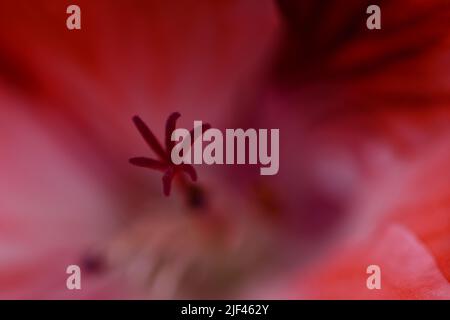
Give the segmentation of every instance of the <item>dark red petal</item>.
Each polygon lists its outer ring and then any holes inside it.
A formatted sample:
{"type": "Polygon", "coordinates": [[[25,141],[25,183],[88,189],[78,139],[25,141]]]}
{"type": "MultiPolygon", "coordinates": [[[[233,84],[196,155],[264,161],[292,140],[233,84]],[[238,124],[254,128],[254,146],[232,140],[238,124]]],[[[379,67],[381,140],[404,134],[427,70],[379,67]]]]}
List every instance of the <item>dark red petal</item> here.
{"type": "Polygon", "coordinates": [[[197,174],[195,169],[192,165],[186,164],[181,164],[179,167],[190,176],[191,180],[195,182],[196,180],[197,182],[197,174]]]}
{"type": "MultiPolygon", "coordinates": [[[[204,132],[211,128],[211,125],[208,123],[204,123],[206,124],[202,124],[202,134],[206,133],[204,132]]],[[[194,136],[194,132],[195,128],[190,131],[191,141],[191,145],[193,144],[195,140],[196,140],[194,136]]]]}
{"type": "Polygon", "coordinates": [[[174,172],[173,168],[169,168],[163,176],[162,178],[163,184],[163,192],[165,196],[169,196],[171,191],[171,186],[172,180],[174,176],[174,172]]]}
{"type": "Polygon", "coordinates": [[[157,139],[145,123],[138,116],[134,116],[133,121],[138,130],[144,139],[153,151],[162,159],[166,160],[167,156],[163,148],[157,139]]]}
{"type": "Polygon", "coordinates": [[[165,133],[165,140],[166,150],[169,155],[173,147],[174,143],[175,142],[171,141],[171,136],[176,127],[176,123],[177,119],[181,116],[179,112],[175,112],[171,114],[167,120],[166,124],[165,133]]]}
{"type": "Polygon", "coordinates": [[[167,169],[168,165],[160,161],[144,157],[133,157],[135,158],[130,158],[129,161],[130,163],[136,166],[148,168],[163,171],[167,169]]]}

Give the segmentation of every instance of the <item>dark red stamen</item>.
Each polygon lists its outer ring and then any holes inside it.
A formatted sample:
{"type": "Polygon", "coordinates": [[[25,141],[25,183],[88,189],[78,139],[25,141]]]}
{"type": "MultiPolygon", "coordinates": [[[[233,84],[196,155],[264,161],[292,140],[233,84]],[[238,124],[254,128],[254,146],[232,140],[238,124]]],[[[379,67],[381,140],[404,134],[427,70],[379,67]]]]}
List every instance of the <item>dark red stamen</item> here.
{"type": "Polygon", "coordinates": [[[171,140],[171,136],[176,127],[176,122],[181,115],[177,112],[175,112],[171,114],[167,120],[166,124],[165,141],[166,151],[171,151],[175,143],[171,140]]]}
{"type": "MultiPolygon", "coordinates": [[[[176,127],[176,122],[181,115],[177,112],[173,112],[167,120],[165,131],[165,150],[155,136],[145,123],[137,116],[133,116],[133,121],[142,136],[152,150],[156,153],[160,160],[143,157],[136,157],[129,159],[130,163],[136,166],[152,169],[165,172],[162,179],[163,183],[163,191],[166,196],[170,195],[171,187],[172,182],[175,176],[183,172],[189,176],[192,181],[197,181],[197,174],[193,166],[186,164],[174,164],[171,159],[171,153],[175,143],[171,139],[172,134],[176,127]]],[[[208,123],[202,126],[202,134],[211,127],[208,123]]],[[[191,130],[191,140],[192,144],[195,139],[193,135],[193,130],[191,130]]]]}
{"type": "Polygon", "coordinates": [[[163,171],[167,170],[168,168],[167,164],[164,163],[160,161],[144,157],[135,157],[135,158],[128,159],[130,163],[136,166],[163,171]]]}
{"type": "MultiPolygon", "coordinates": [[[[208,123],[204,123],[206,124],[202,124],[202,134],[204,134],[204,132],[211,128],[211,125],[208,123]]],[[[194,130],[196,129],[192,129],[190,130],[191,144],[193,144],[196,139],[195,135],[194,134],[194,130]]]]}
{"type": "Polygon", "coordinates": [[[148,127],[138,116],[134,116],[133,121],[138,130],[151,149],[162,159],[160,160],[165,160],[166,156],[166,154],[163,148],[157,139],[152,132],[148,127]]]}

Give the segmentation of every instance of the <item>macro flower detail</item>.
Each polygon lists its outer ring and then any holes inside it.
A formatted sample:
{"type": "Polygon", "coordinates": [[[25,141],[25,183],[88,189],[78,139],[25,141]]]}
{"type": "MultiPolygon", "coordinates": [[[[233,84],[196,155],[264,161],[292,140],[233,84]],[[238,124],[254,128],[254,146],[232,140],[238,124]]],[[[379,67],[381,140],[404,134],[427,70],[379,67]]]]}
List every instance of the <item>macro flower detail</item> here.
{"type": "MultiPolygon", "coordinates": [[[[169,196],[171,191],[172,180],[177,176],[184,182],[184,173],[188,175],[193,182],[197,181],[197,173],[193,166],[189,164],[175,164],[171,158],[171,152],[174,146],[174,143],[171,139],[172,134],[176,127],[176,122],[181,115],[177,112],[173,112],[167,119],[165,129],[165,149],[161,144],[153,133],[139,116],[134,116],[132,119],[137,129],[151,149],[157,154],[158,160],[145,157],[134,157],[129,159],[130,163],[136,166],[142,167],[164,172],[162,179],[163,185],[163,191],[164,195],[169,196]]],[[[211,127],[208,123],[202,126],[203,131],[204,131],[211,127]]],[[[193,136],[193,130],[191,130],[191,136],[193,136]]]]}
{"type": "Polygon", "coordinates": [[[96,299],[251,299],[450,299],[450,106],[450,1],[289,0],[231,1],[192,0],[182,1],[76,1],[82,12],[82,30],[67,30],[67,1],[32,1],[0,0],[0,299],[96,299]],[[209,121],[226,139],[226,129],[278,128],[280,168],[275,176],[262,176],[257,166],[249,165],[250,138],[234,139],[234,159],[237,163],[238,143],[245,144],[245,164],[226,165],[227,148],[215,148],[214,130],[193,142],[188,132],[209,121]],[[367,7],[380,3],[382,29],[367,30],[367,7]],[[380,266],[381,290],[368,290],[368,265],[380,266]],[[66,270],[74,264],[81,268],[81,290],[68,290],[67,281],[74,278],[66,270]],[[204,154],[214,156],[222,154],[224,165],[204,161],[204,154]],[[161,177],[164,189],[172,198],[162,195],[161,177]],[[170,132],[179,139],[172,142],[170,132]],[[203,163],[194,159],[201,154],[203,163]]]}

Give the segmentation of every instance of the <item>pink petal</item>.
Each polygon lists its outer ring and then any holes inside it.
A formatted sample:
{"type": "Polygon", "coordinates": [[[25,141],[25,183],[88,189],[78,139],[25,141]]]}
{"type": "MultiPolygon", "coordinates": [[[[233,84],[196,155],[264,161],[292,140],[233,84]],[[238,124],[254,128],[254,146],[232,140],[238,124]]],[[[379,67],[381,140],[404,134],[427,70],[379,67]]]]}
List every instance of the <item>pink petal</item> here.
{"type": "Polygon", "coordinates": [[[450,299],[450,285],[441,273],[428,249],[424,245],[411,231],[399,225],[392,225],[366,242],[353,247],[336,249],[335,254],[328,256],[312,273],[304,272],[300,277],[300,281],[297,285],[297,293],[293,292],[294,296],[303,298],[324,299],[450,299]],[[367,278],[366,269],[369,265],[378,265],[381,269],[381,290],[369,290],[366,285],[367,278]]]}

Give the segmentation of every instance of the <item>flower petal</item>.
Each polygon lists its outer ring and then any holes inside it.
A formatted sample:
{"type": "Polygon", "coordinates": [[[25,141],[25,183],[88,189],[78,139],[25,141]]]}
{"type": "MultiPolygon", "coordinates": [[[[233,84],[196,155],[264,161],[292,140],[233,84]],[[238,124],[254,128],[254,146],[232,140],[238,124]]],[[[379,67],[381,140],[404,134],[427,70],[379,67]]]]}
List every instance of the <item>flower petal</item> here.
{"type": "Polygon", "coordinates": [[[391,224],[379,232],[369,241],[357,244],[353,247],[344,247],[326,260],[326,264],[311,269],[311,274],[302,273],[300,284],[297,288],[302,298],[325,299],[450,299],[450,286],[438,268],[434,259],[423,243],[408,229],[400,225],[391,224]],[[378,265],[381,270],[381,289],[369,290],[366,285],[367,278],[371,275],[366,273],[368,265],[378,265]]]}

